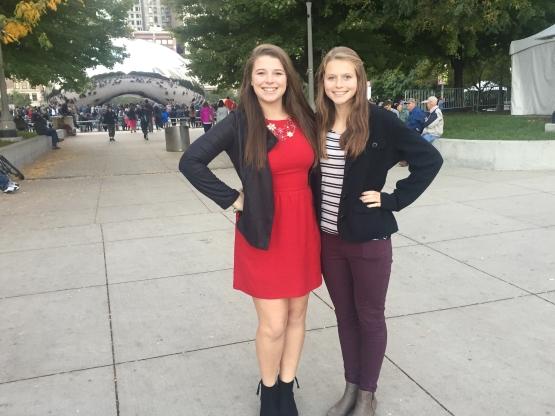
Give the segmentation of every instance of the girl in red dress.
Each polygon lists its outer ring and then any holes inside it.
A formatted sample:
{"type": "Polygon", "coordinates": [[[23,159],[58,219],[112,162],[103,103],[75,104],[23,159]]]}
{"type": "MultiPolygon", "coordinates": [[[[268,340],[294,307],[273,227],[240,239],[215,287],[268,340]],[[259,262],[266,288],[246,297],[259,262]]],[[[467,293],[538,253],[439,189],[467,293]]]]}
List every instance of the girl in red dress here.
{"type": "Polygon", "coordinates": [[[321,285],[320,254],[320,241],[309,177],[318,160],[318,141],[316,137],[314,114],[304,97],[300,81],[287,54],[277,46],[265,44],[255,48],[245,66],[238,108],[191,145],[181,159],[180,170],[194,186],[225,209],[232,205],[237,212],[234,260],[234,287],[252,297],[259,321],[256,337],[256,351],[261,374],[261,416],[298,416],[293,394],[293,385],[304,340],[306,312],[309,292],[321,285]],[[223,150],[229,155],[242,182],[243,189],[239,191],[231,188],[214,176],[207,167],[208,163],[223,150]]]}

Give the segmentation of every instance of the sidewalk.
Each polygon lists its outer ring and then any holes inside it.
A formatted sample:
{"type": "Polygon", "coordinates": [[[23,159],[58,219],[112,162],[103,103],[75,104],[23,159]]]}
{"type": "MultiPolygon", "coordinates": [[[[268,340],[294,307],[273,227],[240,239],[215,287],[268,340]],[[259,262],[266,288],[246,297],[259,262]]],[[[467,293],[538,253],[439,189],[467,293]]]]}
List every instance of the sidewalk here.
{"type": "MultiPolygon", "coordinates": [[[[109,144],[106,134],[84,134],[64,140],[61,151],[52,152],[25,169],[26,179],[17,194],[0,196],[0,415],[5,416],[223,416],[256,416],[258,375],[254,343],[256,319],[251,299],[232,289],[233,213],[223,211],[191,187],[176,169],[180,154],[166,152],[161,131],[145,143],[139,133],[116,132],[116,144],[109,144]]],[[[397,216],[401,232],[394,236],[394,261],[387,306],[389,341],[378,392],[378,416],[511,416],[555,414],[555,172],[500,172],[445,168],[424,196],[397,216]]],[[[311,295],[305,348],[298,375],[301,389],[295,391],[302,416],[322,416],[343,391],[342,368],[334,314],[324,286],[311,295]]],[[[232,169],[218,169],[215,173],[233,186],[240,185],[232,169]]],[[[388,185],[407,174],[405,168],[393,168],[388,185]]],[[[224,157],[218,158],[214,167],[226,166],[224,157]]]]}

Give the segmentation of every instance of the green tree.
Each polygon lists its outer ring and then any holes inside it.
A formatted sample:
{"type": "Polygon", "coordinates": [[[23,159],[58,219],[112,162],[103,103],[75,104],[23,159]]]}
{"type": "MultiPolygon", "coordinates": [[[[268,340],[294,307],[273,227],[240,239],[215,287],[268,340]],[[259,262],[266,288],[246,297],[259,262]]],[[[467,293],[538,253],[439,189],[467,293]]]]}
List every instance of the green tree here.
{"type": "MultiPolygon", "coordinates": [[[[125,21],[127,12],[131,6],[130,0],[90,0],[82,1],[72,0],[58,5],[57,11],[47,10],[30,33],[18,41],[4,46],[4,55],[6,76],[30,81],[34,85],[52,82],[57,83],[68,89],[79,89],[86,84],[88,79],[85,72],[87,68],[103,65],[110,68],[125,57],[123,48],[113,47],[110,38],[126,36],[128,31],[125,21]]],[[[11,15],[18,1],[14,0],[3,0],[0,6],[0,14],[11,15]]]]}
{"type": "Polygon", "coordinates": [[[16,106],[16,107],[27,106],[31,104],[31,100],[28,94],[22,94],[16,91],[15,90],[12,94],[8,95],[8,100],[9,104],[12,104],[16,106]]]}
{"type": "MultiPolygon", "coordinates": [[[[192,70],[203,82],[224,87],[237,87],[240,81],[243,65],[251,50],[259,43],[273,43],[280,46],[289,53],[298,72],[307,80],[307,23],[305,2],[297,0],[228,0],[224,1],[204,0],[168,0],[184,21],[184,25],[174,31],[181,41],[186,43],[192,70]]],[[[353,0],[323,0],[313,3],[312,12],[315,68],[325,53],[332,47],[343,44],[354,48],[366,59],[369,72],[376,73],[393,66],[411,54],[406,51],[394,51],[379,31],[381,22],[372,19],[364,21],[357,19],[358,10],[352,6],[353,0]]]]}
{"type": "MultiPolygon", "coordinates": [[[[417,67],[424,58],[436,68],[449,63],[452,75],[450,79],[456,87],[464,86],[464,68],[471,70],[476,63],[484,64],[506,78],[508,71],[508,48],[512,40],[528,36],[552,23],[555,19],[555,2],[551,0],[444,0],[440,1],[420,0],[322,0],[313,2],[312,10],[315,66],[332,46],[345,45],[354,48],[365,61],[369,77],[377,79],[384,76],[384,72],[398,70],[405,74],[417,67]]],[[[226,86],[236,86],[240,80],[242,66],[251,49],[258,43],[269,42],[282,46],[291,56],[299,72],[306,75],[306,10],[304,0],[167,0],[183,15],[184,26],[176,30],[177,36],[186,43],[193,71],[204,82],[226,86]]]]}
{"type": "MultiPolygon", "coordinates": [[[[528,36],[550,25],[555,19],[555,3],[551,0],[447,0],[431,2],[427,0],[390,0],[386,2],[371,0],[374,5],[382,4],[382,8],[376,7],[379,17],[383,20],[384,26],[390,34],[401,34],[404,39],[406,47],[417,49],[422,55],[432,59],[449,62],[453,72],[453,83],[455,87],[464,87],[464,68],[476,63],[491,60],[492,56],[507,56],[511,40],[528,36]]],[[[359,6],[368,1],[359,0],[359,6]]],[[[367,13],[365,18],[373,18],[371,14],[367,13]]]]}

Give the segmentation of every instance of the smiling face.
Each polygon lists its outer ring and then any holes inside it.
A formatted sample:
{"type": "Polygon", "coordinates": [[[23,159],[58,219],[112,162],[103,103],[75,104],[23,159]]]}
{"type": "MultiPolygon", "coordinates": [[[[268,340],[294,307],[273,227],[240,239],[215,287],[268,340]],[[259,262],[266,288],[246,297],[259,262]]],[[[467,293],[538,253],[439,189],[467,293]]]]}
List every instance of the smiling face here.
{"type": "Polygon", "coordinates": [[[281,105],[283,96],[287,87],[287,79],[286,72],[280,60],[272,56],[262,55],[254,61],[253,68],[251,75],[251,84],[260,104],[263,108],[266,106],[281,105]]]}
{"type": "Polygon", "coordinates": [[[333,59],[326,64],[324,75],[324,88],[326,96],[334,103],[336,107],[350,104],[357,91],[357,77],[354,64],[347,60],[333,59]]]}

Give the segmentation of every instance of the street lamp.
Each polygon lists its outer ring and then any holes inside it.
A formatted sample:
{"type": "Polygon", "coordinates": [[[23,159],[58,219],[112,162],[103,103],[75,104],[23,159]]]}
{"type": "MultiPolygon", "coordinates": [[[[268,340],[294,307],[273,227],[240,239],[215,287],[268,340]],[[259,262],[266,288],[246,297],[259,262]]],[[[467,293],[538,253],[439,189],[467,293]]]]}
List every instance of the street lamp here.
{"type": "Polygon", "coordinates": [[[315,108],[314,95],[314,81],[313,58],[312,33],[312,27],[311,8],[312,2],[306,2],[307,12],[307,21],[308,43],[308,83],[309,103],[313,109],[315,108]]]}
{"type": "Polygon", "coordinates": [[[2,50],[2,43],[0,39],[0,95],[1,105],[0,128],[0,137],[16,137],[16,127],[10,112],[9,109],[6,80],[5,77],[2,50]]]}

